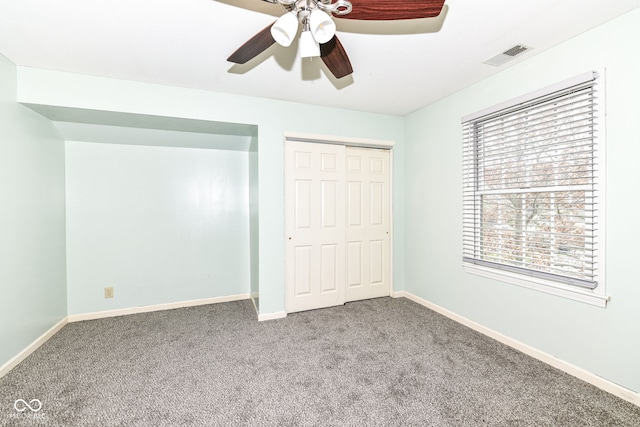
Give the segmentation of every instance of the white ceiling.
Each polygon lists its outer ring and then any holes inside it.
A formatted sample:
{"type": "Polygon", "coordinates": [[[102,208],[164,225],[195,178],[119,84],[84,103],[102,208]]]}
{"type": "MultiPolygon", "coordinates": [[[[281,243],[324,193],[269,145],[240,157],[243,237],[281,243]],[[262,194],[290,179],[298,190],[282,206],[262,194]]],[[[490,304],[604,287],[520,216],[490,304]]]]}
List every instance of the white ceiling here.
{"type": "Polygon", "coordinates": [[[538,0],[532,1],[496,0],[447,0],[440,17],[412,21],[368,22],[337,19],[338,34],[351,60],[354,70],[353,75],[336,81],[318,58],[304,61],[297,56],[297,43],[286,49],[276,44],[244,66],[231,64],[225,59],[248,39],[283,13],[280,6],[256,0],[0,0],[0,53],[19,65],[261,97],[397,115],[404,115],[485,78],[513,64],[526,59],[604,22],[640,6],[640,0],[538,0]],[[482,63],[516,44],[534,47],[531,51],[498,68],[482,63]]]}

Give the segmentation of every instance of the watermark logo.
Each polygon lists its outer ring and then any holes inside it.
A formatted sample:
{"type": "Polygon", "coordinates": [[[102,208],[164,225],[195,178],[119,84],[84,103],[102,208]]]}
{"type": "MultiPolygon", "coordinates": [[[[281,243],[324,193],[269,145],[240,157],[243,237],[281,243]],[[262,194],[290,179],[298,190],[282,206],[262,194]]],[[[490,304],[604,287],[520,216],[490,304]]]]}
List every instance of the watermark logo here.
{"type": "Polygon", "coordinates": [[[42,409],[42,402],[37,399],[33,399],[28,402],[23,399],[17,399],[14,403],[14,409],[18,412],[24,412],[29,409],[31,412],[36,413],[42,409]]]}

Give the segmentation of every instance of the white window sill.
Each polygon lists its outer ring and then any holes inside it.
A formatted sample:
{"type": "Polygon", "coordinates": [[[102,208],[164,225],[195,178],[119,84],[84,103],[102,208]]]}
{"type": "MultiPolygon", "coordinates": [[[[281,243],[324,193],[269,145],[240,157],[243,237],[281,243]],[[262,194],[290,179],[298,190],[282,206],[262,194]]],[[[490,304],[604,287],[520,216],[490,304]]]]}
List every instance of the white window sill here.
{"type": "Polygon", "coordinates": [[[595,290],[581,289],[538,278],[520,275],[521,274],[498,270],[487,267],[464,263],[463,264],[465,272],[492,279],[547,293],[604,308],[606,307],[610,297],[597,292],[598,289],[595,290]]]}

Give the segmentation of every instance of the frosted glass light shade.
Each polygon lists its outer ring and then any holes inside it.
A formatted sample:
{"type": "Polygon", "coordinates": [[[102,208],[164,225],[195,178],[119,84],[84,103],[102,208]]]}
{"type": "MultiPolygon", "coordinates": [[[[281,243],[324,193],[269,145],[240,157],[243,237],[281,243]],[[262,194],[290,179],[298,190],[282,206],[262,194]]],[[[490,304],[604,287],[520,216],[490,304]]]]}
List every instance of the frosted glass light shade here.
{"type": "Polygon", "coordinates": [[[282,46],[286,47],[290,46],[297,33],[298,27],[298,20],[297,15],[293,12],[288,12],[277,20],[271,28],[271,34],[275,41],[282,46]]]}
{"type": "Polygon", "coordinates": [[[299,44],[300,48],[300,54],[302,58],[315,57],[320,56],[320,49],[319,45],[312,36],[311,31],[303,31],[301,35],[299,44]]]}
{"type": "Polygon", "coordinates": [[[310,30],[315,40],[321,44],[325,43],[331,40],[335,34],[336,30],[336,26],[331,17],[326,13],[318,9],[314,9],[311,13],[309,18],[310,30]]]}

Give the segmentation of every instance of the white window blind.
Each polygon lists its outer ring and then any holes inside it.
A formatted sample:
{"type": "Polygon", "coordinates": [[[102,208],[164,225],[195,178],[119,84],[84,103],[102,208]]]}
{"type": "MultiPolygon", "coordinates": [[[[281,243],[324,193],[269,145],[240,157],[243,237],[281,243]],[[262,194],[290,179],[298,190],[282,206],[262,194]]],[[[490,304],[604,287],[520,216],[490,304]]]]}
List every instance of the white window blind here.
{"type": "Polygon", "coordinates": [[[598,287],[599,254],[598,249],[599,169],[597,143],[597,73],[588,73],[564,87],[491,111],[463,119],[463,262],[469,263],[590,289],[598,287]]]}

